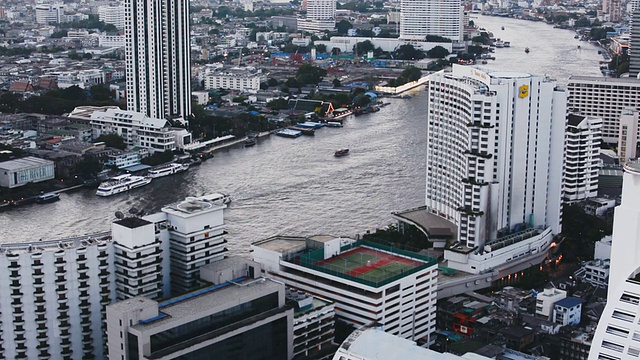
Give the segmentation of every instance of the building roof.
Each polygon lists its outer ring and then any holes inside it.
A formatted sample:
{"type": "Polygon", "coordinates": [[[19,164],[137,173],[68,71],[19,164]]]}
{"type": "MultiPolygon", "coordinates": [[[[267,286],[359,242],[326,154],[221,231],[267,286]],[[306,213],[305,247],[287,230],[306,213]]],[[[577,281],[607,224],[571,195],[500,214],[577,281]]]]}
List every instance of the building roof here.
{"type": "Polygon", "coordinates": [[[561,306],[567,308],[571,308],[578,305],[582,304],[582,300],[575,298],[571,297],[567,297],[561,300],[560,300],[555,303],[556,306],[561,306]]]}
{"type": "Polygon", "coordinates": [[[42,166],[53,165],[53,162],[49,160],[32,157],[26,157],[24,158],[16,159],[3,162],[0,163],[0,169],[8,171],[18,171],[42,166]]]}
{"type": "Polygon", "coordinates": [[[128,228],[133,229],[147,225],[152,223],[148,221],[141,218],[133,217],[129,217],[118,221],[113,222],[115,223],[128,228]]]}
{"type": "Polygon", "coordinates": [[[578,115],[574,114],[569,114],[567,117],[568,123],[569,125],[574,126],[578,126],[585,118],[585,116],[578,115]]]}

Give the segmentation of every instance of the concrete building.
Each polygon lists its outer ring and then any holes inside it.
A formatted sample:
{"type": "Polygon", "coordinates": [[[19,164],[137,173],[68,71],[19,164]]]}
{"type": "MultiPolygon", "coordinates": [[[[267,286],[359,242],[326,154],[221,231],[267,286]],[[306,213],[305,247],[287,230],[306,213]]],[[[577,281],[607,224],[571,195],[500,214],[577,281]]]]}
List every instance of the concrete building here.
{"type": "Polygon", "coordinates": [[[536,295],[536,316],[543,318],[547,320],[550,320],[554,308],[554,304],[558,301],[565,299],[567,295],[565,290],[561,290],[553,287],[547,287],[541,292],[536,295]]]}
{"type": "Polygon", "coordinates": [[[559,324],[563,326],[570,325],[577,325],[581,322],[582,301],[578,299],[571,297],[566,298],[558,301],[554,304],[553,313],[553,323],[559,324]]]}
{"type": "Polygon", "coordinates": [[[617,143],[618,145],[618,157],[623,165],[631,159],[637,159],[638,135],[640,116],[639,110],[634,108],[627,108],[622,110],[620,117],[619,135],[617,143]]]}
{"type": "Polygon", "coordinates": [[[606,21],[613,23],[621,22],[620,21],[622,18],[622,0],[602,0],[602,10],[606,15],[606,21]]]}
{"type": "MultiPolygon", "coordinates": [[[[104,333],[105,307],[117,299],[121,300],[136,296],[162,298],[171,294],[171,275],[181,276],[176,282],[181,285],[184,272],[173,259],[183,257],[204,259],[203,264],[222,257],[220,253],[227,250],[216,244],[224,242],[219,233],[223,227],[224,195],[214,194],[186,200],[166,207],[162,212],[141,218],[133,217],[120,219],[112,224],[112,231],[53,241],[35,240],[31,243],[12,244],[3,243],[0,248],[0,306],[0,359],[65,359],[106,358],[104,333]],[[174,232],[196,227],[211,232],[210,240],[196,239],[198,233],[195,229],[183,232],[194,237],[193,248],[177,248],[174,232]],[[183,210],[186,215],[182,217],[172,214],[183,210]],[[172,230],[173,222],[177,223],[176,230],[172,230]]],[[[199,269],[190,268],[188,272],[199,273],[199,269]]]]}
{"type": "Polygon", "coordinates": [[[62,4],[41,4],[36,6],[35,11],[36,19],[36,23],[41,24],[59,23],[64,21],[64,16],[65,6],[62,4]]]}
{"type": "Polygon", "coordinates": [[[98,7],[98,13],[100,21],[105,23],[114,25],[117,29],[121,30],[125,28],[125,13],[124,15],[125,8],[123,4],[117,5],[106,5],[98,7]]]}
{"type": "MultiPolygon", "coordinates": [[[[328,40],[323,40],[315,41],[314,44],[323,44],[328,49],[338,48],[341,52],[348,53],[353,53],[353,47],[358,43],[366,41],[370,41],[376,48],[380,47],[384,51],[392,52],[399,46],[410,44],[415,48],[425,52],[437,46],[441,46],[451,52],[453,51],[453,43],[444,43],[428,42],[424,41],[420,42],[405,40],[394,38],[359,37],[339,36],[333,36],[328,40]]],[[[419,66],[417,62],[415,66],[419,66]]]]}
{"type": "Polygon", "coordinates": [[[568,96],[567,108],[573,112],[585,116],[591,116],[603,119],[602,136],[603,142],[611,144],[618,144],[620,118],[625,108],[640,108],[640,80],[631,78],[590,77],[580,76],[570,76],[567,87],[569,95],[568,96]]]}
{"type": "Polygon", "coordinates": [[[298,19],[297,26],[297,30],[315,31],[332,30],[335,28],[336,8],[336,0],[306,0],[306,9],[307,13],[305,19],[298,19]]]}
{"type": "Polygon", "coordinates": [[[435,35],[448,38],[454,41],[463,41],[463,26],[462,22],[463,14],[463,8],[460,0],[445,0],[436,2],[428,0],[401,0],[400,4],[401,8],[400,13],[400,39],[404,40],[419,41],[425,41],[427,35],[435,35]]]}
{"type": "Polygon", "coordinates": [[[574,202],[584,200],[598,196],[598,181],[599,171],[601,167],[600,153],[602,120],[598,118],[573,114],[567,115],[566,142],[566,155],[564,167],[564,188],[563,192],[565,201],[570,202],[574,202]]]}
{"type": "Polygon", "coordinates": [[[144,113],[148,117],[157,119],[172,118],[186,119],[191,113],[191,95],[189,2],[182,0],[173,2],[168,0],[154,2],[125,0],[125,29],[126,43],[125,52],[127,92],[127,110],[144,113]]]}
{"type": "Polygon", "coordinates": [[[164,119],[154,118],[150,118],[142,113],[130,111],[122,110],[114,106],[112,107],[79,107],[70,113],[69,117],[77,118],[89,121],[93,131],[93,137],[96,138],[103,134],[117,134],[123,138],[126,146],[130,148],[139,147],[147,149],[151,152],[163,152],[167,150],[174,150],[176,146],[175,132],[170,128],[168,121],[164,119]]]}
{"type": "Polygon", "coordinates": [[[432,335],[435,330],[435,312],[437,265],[434,259],[368,242],[328,236],[317,236],[305,238],[285,237],[279,236],[256,242],[251,246],[254,261],[260,263],[269,275],[293,288],[334,301],[336,316],[354,326],[361,326],[372,323],[381,324],[386,332],[427,345],[433,341],[432,335]]]}
{"type": "Polygon", "coordinates": [[[333,302],[326,300],[292,289],[286,289],[286,295],[287,303],[294,309],[293,332],[294,359],[320,358],[327,354],[335,352],[335,346],[332,345],[334,337],[335,321],[335,306],[333,302]]]}
{"type": "Polygon", "coordinates": [[[204,86],[206,90],[219,89],[245,91],[254,93],[260,90],[260,86],[261,82],[266,81],[266,75],[262,74],[262,71],[254,68],[248,68],[217,69],[210,69],[204,76],[204,86]]]}
{"type": "Polygon", "coordinates": [[[606,306],[598,323],[589,356],[589,360],[605,359],[634,359],[640,356],[640,313],[638,309],[640,302],[640,249],[640,185],[640,164],[633,162],[627,162],[624,167],[625,172],[623,181],[622,202],[615,210],[611,252],[611,265],[609,277],[609,285],[606,306]]]}
{"type": "Polygon", "coordinates": [[[293,309],[285,306],[285,287],[281,283],[270,281],[260,276],[259,268],[250,262],[234,258],[230,258],[202,268],[202,280],[209,281],[211,285],[181,296],[160,302],[142,297],[133,298],[107,306],[107,334],[110,359],[202,359],[209,358],[232,359],[291,359],[293,352],[293,309]]]}
{"type": "Polygon", "coordinates": [[[53,161],[32,157],[26,157],[8,161],[0,162],[0,187],[13,188],[19,187],[30,183],[34,183],[54,179],[55,175],[54,165],[53,161]]]}
{"type": "MultiPolygon", "coordinates": [[[[636,8],[631,14],[630,27],[629,59],[629,77],[633,78],[637,78],[640,73],[640,9],[636,8]]],[[[618,0],[603,0],[604,2],[611,1],[620,1],[618,0]]]]}
{"type": "MultiPolygon", "coordinates": [[[[553,235],[561,232],[561,215],[566,92],[556,87],[555,82],[543,77],[525,73],[503,72],[487,73],[474,68],[454,65],[452,72],[440,72],[432,75],[429,84],[426,198],[426,211],[432,222],[447,223],[452,232],[451,247],[444,252],[448,267],[476,274],[521,257],[547,251],[553,235]]],[[[448,227],[444,225],[428,225],[425,233],[429,234],[429,226],[448,227]]]]}
{"type": "Polygon", "coordinates": [[[586,262],[584,266],[584,273],[582,279],[584,281],[600,287],[605,288],[608,286],[608,282],[611,263],[609,259],[601,260],[597,259],[586,262]]]}

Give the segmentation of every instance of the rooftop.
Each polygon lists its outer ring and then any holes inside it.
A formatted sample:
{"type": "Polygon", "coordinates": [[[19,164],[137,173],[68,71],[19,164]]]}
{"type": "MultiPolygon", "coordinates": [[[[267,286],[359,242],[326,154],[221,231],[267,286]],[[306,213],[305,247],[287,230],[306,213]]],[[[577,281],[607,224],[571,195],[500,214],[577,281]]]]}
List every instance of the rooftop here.
{"type": "Polygon", "coordinates": [[[218,208],[224,205],[225,202],[228,198],[228,196],[223,194],[210,194],[198,197],[187,197],[185,200],[169,205],[162,209],[162,211],[175,215],[179,215],[194,214],[218,208]]]}
{"type": "Polygon", "coordinates": [[[439,216],[428,211],[426,206],[393,213],[393,216],[401,220],[416,226],[431,237],[445,237],[454,239],[457,234],[457,228],[455,224],[439,216]]]}
{"type": "Polygon", "coordinates": [[[571,308],[580,304],[582,304],[583,301],[579,299],[571,297],[567,297],[561,300],[560,300],[555,303],[556,306],[561,306],[567,308],[571,308]]]}
{"type": "Polygon", "coordinates": [[[308,268],[375,287],[381,286],[427,268],[438,263],[435,259],[418,254],[367,241],[359,241],[342,247],[339,255],[325,259],[324,249],[313,250],[295,257],[292,262],[308,268]]]}
{"type": "Polygon", "coordinates": [[[158,303],[160,315],[151,319],[141,320],[139,324],[133,327],[140,331],[152,331],[158,328],[165,328],[168,323],[186,318],[190,318],[195,315],[207,313],[211,308],[226,304],[236,303],[238,299],[246,298],[252,294],[263,294],[277,292],[280,288],[284,289],[283,285],[263,278],[255,279],[250,279],[240,278],[233,281],[226,282],[222,284],[208,287],[174,298],[158,303]]]}
{"type": "Polygon", "coordinates": [[[25,169],[29,169],[35,167],[49,165],[53,165],[53,161],[38,158],[34,157],[27,157],[6,161],[0,163],[0,169],[11,171],[17,171],[25,169]]]}
{"type": "Polygon", "coordinates": [[[129,217],[113,222],[115,223],[128,228],[133,229],[147,225],[152,223],[148,221],[141,218],[135,217],[129,217]]]}

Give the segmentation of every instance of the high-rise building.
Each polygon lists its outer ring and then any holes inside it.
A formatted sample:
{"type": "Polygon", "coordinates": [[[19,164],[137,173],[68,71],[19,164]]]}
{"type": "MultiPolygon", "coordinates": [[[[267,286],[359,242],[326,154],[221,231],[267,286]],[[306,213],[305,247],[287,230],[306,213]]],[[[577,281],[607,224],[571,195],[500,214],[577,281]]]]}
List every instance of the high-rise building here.
{"type": "Polygon", "coordinates": [[[98,7],[98,13],[100,21],[104,22],[104,23],[113,25],[120,30],[125,28],[125,24],[124,5],[121,4],[117,5],[106,5],[98,7]]]}
{"type": "Polygon", "coordinates": [[[460,0],[445,0],[441,1],[425,0],[401,0],[400,31],[400,40],[425,41],[427,35],[435,35],[448,38],[454,41],[462,41],[463,37],[463,27],[462,23],[463,13],[463,8],[460,0]]]}
{"type": "Polygon", "coordinates": [[[152,118],[185,118],[191,114],[191,98],[189,1],[182,0],[139,1],[125,0],[126,70],[127,110],[143,113],[152,118]]]}
{"type": "Polygon", "coordinates": [[[638,309],[640,301],[640,163],[627,162],[624,167],[625,172],[623,181],[622,200],[621,204],[615,209],[611,253],[611,264],[608,287],[607,302],[597,327],[592,343],[589,360],[605,359],[637,359],[640,355],[640,313],[638,309]]]}
{"type": "MultiPolygon", "coordinates": [[[[519,241],[542,236],[547,229],[554,234],[561,232],[561,211],[566,111],[566,92],[556,87],[555,82],[543,77],[525,73],[507,72],[487,73],[474,68],[454,65],[452,72],[440,72],[433,75],[429,83],[429,100],[427,114],[427,172],[426,207],[430,213],[451,222],[457,226],[457,242],[450,251],[467,254],[476,247],[480,250],[475,254],[489,256],[478,265],[484,267],[509,260],[488,252],[505,248],[504,239],[516,237],[519,241]]],[[[512,254],[517,257],[523,254],[512,254]]]]}
{"type": "Polygon", "coordinates": [[[41,4],[36,6],[35,12],[36,18],[36,22],[39,24],[43,24],[58,23],[62,22],[64,17],[65,5],[61,4],[41,4]]]}
{"type": "Polygon", "coordinates": [[[607,14],[607,21],[615,23],[620,21],[622,16],[622,0],[602,0],[602,7],[603,13],[607,14]]]}
{"type": "Polygon", "coordinates": [[[306,3],[306,9],[307,13],[305,18],[298,19],[297,28],[301,30],[316,31],[331,30],[335,28],[336,6],[336,0],[308,0],[306,3]]]}
{"type": "Polygon", "coordinates": [[[580,201],[589,198],[596,197],[598,193],[598,184],[599,170],[601,166],[600,153],[602,120],[598,118],[573,114],[569,114],[567,118],[566,143],[566,154],[564,176],[564,197],[565,201],[570,202],[580,201]]]}
{"type": "Polygon", "coordinates": [[[629,56],[629,77],[633,78],[637,78],[640,73],[640,9],[636,8],[632,13],[632,17],[630,23],[630,33],[629,56]]]}
{"type": "Polygon", "coordinates": [[[624,108],[640,108],[640,80],[636,79],[628,78],[590,77],[580,76],[571,76],[567,86],[569,94],[567,107],[571,112],[586,116],[591,116],[603,119],[602,136],[602,141],[611,144],[616,144],[618,141],[620,117],[624,108]]]}
{"type": "Polygon", "coordinates": [[[103,336],[106,306],[114,301],[140,296],[159,298],[169,296],[172,284],[174,293],[195,285],[191,280],[192,274],[200,272],[199,266],[222,258],[226,249],[222,246],[225,242],[221,234],[224,228],[223,211],[226,206],[221,193],[186,200],[163,208],[162,212],[146,216],[119,219],[112,224],[112,231],[53,241],[36,241],[32,243],[2,244],[0,251],[0,321],[0,359],[19,359],[57,358],[66,360],[85,358],[103,359],[105,340],[103,336]],[[185,235],[189,240],[189,245],[182,245],[185,235]]]}
{"type": "Polygon", "coordinates": [[[277,236],[256,242],[251,246],[254,261],[260,263],[269,276],[283,282],[288,286],[333,301],[335,305],[336,317],[356,327],[376,323],[384,326],[384,331],[427,345],[434,341],[437,274],[437,263],[435,259],[370,242],[329,236],[315,236],[304,238],[277,236]]]}
{"type": "Polygon", "coordinates": [[[638,135],[640,116],[640,110],[632,108],[623,109],[620,119],[620,125],[618,143],[618,157],[621,164],[625,163],[631,159],[637,158],[638,135]]]}

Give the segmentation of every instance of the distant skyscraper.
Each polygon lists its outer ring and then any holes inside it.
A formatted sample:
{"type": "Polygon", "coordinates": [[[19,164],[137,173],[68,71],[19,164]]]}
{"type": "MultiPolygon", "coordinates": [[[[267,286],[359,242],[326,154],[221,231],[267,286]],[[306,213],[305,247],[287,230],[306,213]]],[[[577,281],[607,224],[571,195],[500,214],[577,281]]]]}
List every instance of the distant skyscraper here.
{"type": "Polygon", "coordinates": [[[621,9],[622,9],[621,0],[602,0],[602,6],[603,12],[608,15],[608,22],[619,22],[621,19],[621,14],[622,16],[621,9]]]}
{"type": "Polygon", "coordinates": [[[564,176],[564,199],[568,202],[574,202],[584,200],[588,198],[596,197],[598,193],[598,182],[600,166],[600,152],[602,123],[602,119],[598,118],[573,114],[569,114],[567,118],[566,145],[566,152],[564,176]]]}
{"type": "Polygon", "coordinates": [[[427,35],[438,35],[456,41],[462,41],[462,18],[463,10],[460,0],[401,0],[400,39],[405,40],[425,40],[427,35]]]}
{"type": "Polygon", "coordinates": [[[441,72],[433,75],[429,83],[429,102],[427,110],[427,170],[426,207],[430,212],[448,220],[458,227],[457,238],[462,252],[476,247],[486,252],[501,245],[489,245],[506,236],[531,229],[527,237],[539,236],[538,229],[550,229],[555,235],[561,231],[561,209],[566,111],[566,92],[556,87],[556,83],[541,76],[512,72],[487,73],[474,68],[454,65],[452,72],[441,72]]]}
{"type": "Polygon", "coordinates": [[[640,9],[635,9],[632,14],[630,34],[630,45],[629,54],[630,58],[629,69],[629,77],[637,78],[640,71],[640,9]]]}
{"type": "Polygon", "coordinates": [[[162,118],[185,117],[191,114],[189,16],[189,1],[183,0],[139,1],[125,0],[126,74],[127,106],[129,110],[144,113],[151,118],[162,118]]]}

